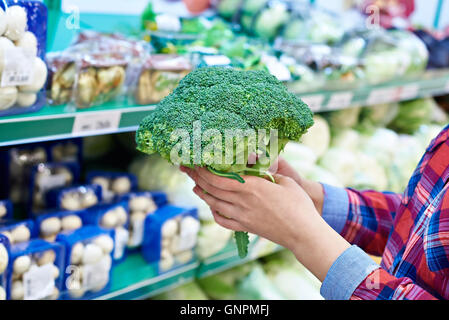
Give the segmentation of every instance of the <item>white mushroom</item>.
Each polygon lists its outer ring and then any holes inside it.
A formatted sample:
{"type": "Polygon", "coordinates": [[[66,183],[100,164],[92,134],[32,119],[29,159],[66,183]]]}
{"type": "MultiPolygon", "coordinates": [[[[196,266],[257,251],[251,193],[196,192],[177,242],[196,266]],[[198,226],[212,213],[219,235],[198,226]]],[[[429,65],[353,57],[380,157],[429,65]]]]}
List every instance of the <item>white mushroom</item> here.
{"type": "Polygon", "coordinates": [[[120,177],[115,179],[114,179],[111,186],[112,191],[118,194],[123,194],[129,192],[131,189],[131,182],[129,178],[127,177],[120,177]]]}
{"type": "Polygon", "coordinates": [[[112,251],[114,247],[114,243],[112,238],[110,236],[104,235],[100,235],[102,236],[98,236],[94,241],[95,244],[101,248],[104,254],[108,254],[112,251]]]}
{"type": "Polygon", "coordinates": [[[16,87],[1,87],[0,90],[0,110],[5,110],[10,108],[11,107],[16,103],[18,95],[18,91],[16,87]]]}
{"type": "Polygon", "coordinates": [[[56,279],[59,277],[60,273],[60,272],[59,268],[55,265],[52,266],[53,272],[52,270],[53,274],[53,278],[56,279]]]}
{"type": "Polygon", "coordinates": [[[193,258],[193,251],[191,250],[187,250],[176,254],[175,258],[179,263],[184,264],[192,260],[193,258]]]}
{"type": "Polygon", "coordinates": [[[11,235],[14,240],[14,243],[26,242],[27,241],[30,239],[30,231],[28,227],[27,226],[22,224],[15,228],[11,231],[11,235]]]}
{"type": "Polygon", "coordinates": [[[61,228],[61,220],[57,217],[51,217],[42,221],[40,227],[40,231],[41,235],[45,237],[54,235],[60,232],[61,228]]]}
{"type": "Polygon", "coordinates": [[[9,258],[8,252],[5,246],[1,243],[0,244],[0,274],[3,274],[4,270],[5,271],[8,264],[9,258]]]}
{"type": "Polygon", "coordinates": [[[37,100],[37,94],[35,93],[21,92],[19,91],[18,93],[17,100],[16,102],[18,106],[23,107],[29,107],[33,105],[34,105],[37,100]]]}
{"type": "Polygon", "coordinates": [[[54,250],[47,250],[39,256],[37,260],[37,264],[40,266],[51,263],[54,263],[56,258],[56,254],[54,250]]]}
{"type": "Polygon", "coordinates": [[[6,206],[0,204],[0,218],[2,218],[7,214],[7,210],[6,206]]]}
{"type": "Polygon", "coordinates": [[[100,223],[101,223],[101,226],[105,228],[113,228],[117,225],[118,219],[118,218],[116,215],[114,210],[109,210],[111,211],[106,212],[103,216],[100,223]]]}
{"type": "Polygon", "coordinates": [[[117,225],[123,226],[124,225],[125,225],[128,219],[128,215],[126,211],[122,206],[117,206],[114,211],[117,218],[117,225]]]}
{"type": "Polygon", "coordinates": [[[25,32],[27,25],[27,14],[24,8],[17,5],[8,7],[6,11],[6,18],[7,26],[4,35],[13,41],[19,40],[25,32]]]}
{"type": "Polygon", "coordinates": [[[59,297],[60,293],[58,288],[56,287],[54,287],[53,290],[52,294],[47,298],[50,300],[57,300],[59,297]]]}
{"type": "Polygon", "coordinates": [[[81,263],[84,253],[84,247],[83,243],[79,242],[72,247],[70,259],[70,263],[73,265],[75,265],[81,263]]]}
{"type": "Polygon", "coordinates": [[[31,260],[29,256],[25,255],[24,255],[15,259],[14,263],[13,264],[13,272],[19,275],[24,273],[24,272],[28,271],[31,265],[31,260]]]}
{"type": "Polygon", "coordinates": [[[93,264],[99,261],[100,261],[103,256],[103,252],[102,248],[95,244],[91,243],[86,245],[83,254],[82,263],[85,264],[93,264]]]}
{"type": "Polygon", "coordinates": [[[11,299],[14,300],[22,300],[24,297],[24,289],[23,284],[21,280],[17,280],[12,283],[11,294],[11,299]]]}
{"type": "Polygon", "coordinates": [[[187,216],[182,219],[180,223],[181,233],[195,234],[199,231],[200,227],[200,222],[196,219],[190,216],[187,216]]]}
{"type": "Polygon", "coordinates": [[[37,56],[37,50],[38,44],[37,39],[33,33],[28,31],[24,33],[20,39],[15,42],[16,46],[19,47],[23,48],[30,51],[32,54],[32,56],[37,56]]]}
{"type": "Polygon", "coordinates": [[[97,184],[101,186],[104,193],[105,190],[109,190],[109,179],[108,179],[104,177],[99,176],[92,179],[92,184],[97,184]]]}
{"type": "Polygon", "coordinates": [[[133,213],[132,213],[130,217],[131,223],[140,223],[144,221],[146,217],[146,214],[144,212],[138,211],[133,213]]]}
{"type": "Polygon", "coordinates": [[[144,196],[136,196],[138,197],[133,197],[129,202],[129,206],[131,211],[146,211],[147,208],[150,204],[151,206],[152,199],[149,198],[144,196]]]}
{"type": "Polygon", "coordinates": [[[6,293],[5,289],[1,286],[0,287],[0,300],[6,300],[6,293]]]}
{"type": "MultiPolygon", "coordinates": [[[[4,66],[4,54],[5,50],[14,49],[14,44],[12,41],[5,37],[0,37],[0,74],[3,70],[4,66]]],[[[1,21],[0,23],[1,25],[1,21]]]]}
{"type": "Polygon", "coordinates": [[[98,203],[98,199],[94,192],[90,191],[83,195],[82,200],[82,204],[83,208],[91,207],[92,206],[98,203]]]}
{"type": "Polygon", "coordinates": [[[169,257],[160,260],[159,267],[161,271],[166,271],[170,269],[174,264],[174,260],[173,256],[170,255],[169,257]]]}
{"type": "Polygon", "coordinates": [[[61,201],[61,207],[64,209],[72,211],[77,210],[81,208],[81,204],[77,196],[76,196],[72,193],[68,193],[64,195],[61,201]]]}
{"type": "Polygon", "coordinates": [[[74,230],[78,229],[82,227],[82,222],[81,218],[76,215],[70,215],[63,217],[61,220],[62,229],[65,230],[74,230]]]}
{"type": "Polygon", "coordinates": [[[164,238],[169,238],[175,236],[178,230],[178,223],[173,219],[169,219],[171,220],[167,220],[163,225],[161,231],[163,239],[164,238]]]}
{"type": "Polygon", "coordinates": [[[83,296],[85,292],[85,291],[80,281],[76,279],[72,279],[69,286],[68,287],[69,291],[69,295],[73,298],[79,298],[83,296]]]}
{"type": "Polygon", "coordinates": [[[47,67],[44,61],[43,61],[38,57],[36,57],[34,61],[34,69],[32,83],[28,85],[25,85],[19,86],[19,90],[23,92],[30,92],[35,93],[39,91],[44,85],[46,81],[48,70],[47,72],[47,67]]]}
{"type": "Polygon", "coordinates": [[[6,29],[7,25],[6,16],[4,11],[1,7],[0,9],[0,36],[3,35],[6,29]]]}

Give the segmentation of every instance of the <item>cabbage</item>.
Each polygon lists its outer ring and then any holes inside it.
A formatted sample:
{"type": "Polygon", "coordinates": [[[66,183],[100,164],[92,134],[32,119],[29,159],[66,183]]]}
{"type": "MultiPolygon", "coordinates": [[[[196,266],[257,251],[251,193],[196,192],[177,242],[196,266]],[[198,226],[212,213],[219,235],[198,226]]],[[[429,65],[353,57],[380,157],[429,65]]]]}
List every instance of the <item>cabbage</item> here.
{"type": "Polygon", "coordinates": [[[332,137],[331,147],[354,151],[358,150],[360,139],[360,134],[356,131],[352,129],[345,129],[341,130],[338,130],[332,137]]]}
{"type": "Polygon", "coordinates": [[[200,287],[206,294],[209,298],[219,300],[233,300],[237,299],[238,292],[238,288],[237,286],[240,281],[250,273],[256,262],[251,262],[225,271],[218,274],[202,278],[197,280],[197,282],[200,287]]]}
{"type": "Polygon", "coordinates": [[[330,127],[335,130],[354,127],[358,122],[359,115],[362,108],[355,107],[344,109],[343,110],[333,111],[327,114],[328,119],[330,127]]]}
{"type": "Polygon", "coordinates": [[[306,134],[301,137],[301,143],[313,150],[318,157],[320,157],[326,152],[329,147],[331,135],[330,137],[330,129],[328,124],[326,120],[322,117],[318,115],[314,115],[314,125],[310,128],[308,130],[306,134]]]}
{"type": "Polygon", "coordinates": [[[223,249],[228,243],[232,235],[232,231],[228,229],[222,227],[213,221],[208,222],[202,222],[200,230],[198,236],[196,251],[200,259],[204,259],[214,255],[223,249]]]}
{"type": "Polygon", "coordinates": [[[248,276],[243,279],[238,286],[238,291],[237,295],[238,299],[253,300],[283,300],[284,298],[277,288],[273,284],[267,276],[264,271],[260,264],[256,264],[248,276]]]}
{"type": "Polygon", "coordinates": [[[288,251],[283,251],[266,259],[269,261],[264,265],[264,268],[268,277],[274,285],[286,299],[295,300],[322,300],[323,298],[320,294],[320,289],[321,285],[320,281],[301,264],[296,259],[292,253],[288,251]]]}
{"type": "Polygon", "coordinates": [[[299,161],[303,163],[311,163],[311,164],[315,163],[317,159],[317,155],[315,153],[312,149],[305,145],[293,142],[289,142],[285,147],[283,152],[281,154],[283,158],[289,162],[294,161],[299,161]]]}
{"type": "Polygon", "coordinates": [[[358,189],[374,189],[380,191],[386,190],[388,187],[388,179],[384,167],[379,164],[377,160],[373,156],[369,156],[365,154],[361,153],[357,153],[357,163],[355,171],[353,180],[350,184],[351,187],[358,189]]]}
{"type": "Polygon", "coordinates": [[[379,163],[384,166],[388,166],[396,151],[398,146],[399,138],[398,134],[391,130],[383,128],[379,128],[370,136],[365,135],[361,136],[360,145],[360,150],[364,153],[371,156],[375,157],[379,163]]]}
{"type": "Polygon", "coordinates": [[[168,291],[153,297],[154,300],[208,300],[208,298],[196,282],[190,282],[179,287],[168,291]]]}
{"type": "Polygon", "coordinates": [[[221,0],[218,5],[217,8],[217,12],[224,18],[229,19],[233,17],[237,12],[239,8],[240,4],[242,0],[221,0]]]}
{"type": "Polygon", "coordinates": [[[305,177],[310,180],[316,181],[330,185],[338,187],[344,187],[344,186],[337,177],[336,175],[327,170],[316,165],[313,165],[304,175],[305,177]]]}
{"type": "Polygon", "coordinates": [[[360,122],[357,129],[368,132],[371,131],[377,127],[383,127],[387,125],[395,118],[399,111],[399,103],[391,103],[389,104],[382,104],[365,107],[362,109],[360,117],[360,122]]]}
{"type": "Polygon", "coordinates": [[[415,132],[421,125],[430,123],[432,118],[433,110],[437,106],[433,98],[425,98],[402,102],[399,105],[399,112],[395,118],[389,126],[394,130],[403,133],[407,133],[411,134],[415,132]]]}
{"type": "Polygon", "coordinates": [[[281,26],[285,24],[288,21],[289,15],[286,4],[279,2],[275,2],[272,6],[265,9],[256,17],[255,26],[255,31],[258,36],[271,40],[276,36],[281,26]]]}
{"type": "Polygon", "coordinates": [[[357,159],[353,152],[338,148],[330,148],[323,156],[319,161],[319,165],[328,171],[335,175],[340,183],[346,186],[350,184],[353,181],[357,159]]]}

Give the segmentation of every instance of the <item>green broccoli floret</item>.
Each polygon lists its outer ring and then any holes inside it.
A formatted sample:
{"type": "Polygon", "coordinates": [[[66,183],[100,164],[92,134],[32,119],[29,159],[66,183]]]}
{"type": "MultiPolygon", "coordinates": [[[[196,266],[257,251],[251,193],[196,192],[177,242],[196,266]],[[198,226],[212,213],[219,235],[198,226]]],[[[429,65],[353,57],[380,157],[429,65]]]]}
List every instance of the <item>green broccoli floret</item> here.
{"type": "MultiPolygon", "coordinates": [[[[273,161],[289,140],[297,141],[313,124],[313,114],[305,103],[297,96],[287,91],[286,87],[273,76],[264,71],[245,71],[221,67],[205,67],[194,70],[181,80],[178,86],[171,94],[161,101],[155,110],[142,121],[136,134],[137,149],[147,154],[158,153],[170,162],[191,167],[195,166],[207,167],[212,173],[245,182],[240,175],[270,176],[267,171],[273,161]],[[249,156],[255,152],[259,157],[249,164],[249,156]],[[277,136],[272,134],[277,130],[277,136]]],[[[241,258],[247,255],[247,234],[237,233],[236,238],[241,258]]]]}

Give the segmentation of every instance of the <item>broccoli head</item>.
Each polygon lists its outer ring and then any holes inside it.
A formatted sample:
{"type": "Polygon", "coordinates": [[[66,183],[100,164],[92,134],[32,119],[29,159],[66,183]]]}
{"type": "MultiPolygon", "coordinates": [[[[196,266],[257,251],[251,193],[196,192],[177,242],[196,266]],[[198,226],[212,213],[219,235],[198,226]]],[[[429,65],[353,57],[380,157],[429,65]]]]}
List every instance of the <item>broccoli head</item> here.
{"type": "MultiPolygon", "coordinates": [[[[264,71],[246,71],[222,67],[202,67],[194,70],[181,80],[177,88],[159,103],[155,110],[142,121],[136,134],[137,149],[147,154],[158,153],[164,158],[173,163],[191,167],[196,166],[207,167],[212,173],[235,179],[243,183],[242,175],[268,176],[273,180],[268,171],[269,166],[289,140],[297,141],[313,124],[313,114],[306,104],[297,96],[289,92],[285,86],[273,76],[264,71]]],[[[240,256],[246,256],[247,235],[236,232],[236,237],[240,256]]]]}

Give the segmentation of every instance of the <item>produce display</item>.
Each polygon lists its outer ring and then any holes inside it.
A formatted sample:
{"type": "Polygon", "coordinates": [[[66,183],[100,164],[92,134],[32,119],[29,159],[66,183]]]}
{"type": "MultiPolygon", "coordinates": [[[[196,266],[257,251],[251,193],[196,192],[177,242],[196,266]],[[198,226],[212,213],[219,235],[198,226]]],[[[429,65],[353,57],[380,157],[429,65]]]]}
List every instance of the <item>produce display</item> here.
{"type": "Polygon", "coordinates": [[[102,188],[102,196],[103,200],[107,201],[111,201],[116,198],[127,193],[131,192],[137,188],[137,180],[135,176],[128,173],[113,172],[95,171],[87,173],[87,182],[91,184],[99,184],[102,188]]]}
{"type": "MultiPolygon", "coordinates": [[[[201,128],[204,132],[207,128],[214,129],[220,133],[218,144],[219,153],[213,154],[217,148],[202,154],[200,161],[194,159],[194,152],[190,152],[190,143],[184,146],[189,150],[189,155],[174,160],[179,164],[189,166],[198,165],[206,167],[213,173],[245,183],[239,174],[246,174],[260,176],[270,176],[268,169],[273,160],[268,154],[273,151],[270,145],[272,132],[267,130],[274,129],[278,130],[276,138],[280,138],[273,158],[281,151],[289,140],[297,140],[313,125],[312,113],[305,103],[296,96],[288,92],[283,84],[273,76],[261,71],[241,71],[234,69],[215,67],[204,67],[195,70],[188,74],[174,91],[159,104],[155,111],[143,120],[136,134],[137,149],[147,154],[159,153],[165,159],[172,162],[171,153],[177,142],[170,138],[172,133],[168,128],[176,129],[181,128],[187,130],[190,138],[193,129],[192,125],[194,121],[201,121],[201,128]],[[243,146],[243,155],[233,154],[236,159],[247,157],[241,163],[224,161],[225,149],[221,138],[229,129],[248,130],[256,130],[265,130],[265,143],[254,142],[254,152],[262,150],[269,159],[253,161],[253,167],[248,167],[248,151],[244,147],[250,138],[246,137],[232,145],[233,150],[243,146]],[[180,111],[184,111],[183,117],[179,117],[180,111]],[[222,100],[229,103],[223,105],[222,100]],[[270,106],[267,113],[266,105],[270,106]]],[[[239,254],[242,258],[247,255],[248,237],[247,233],[235,232],[239,254]]]]}
{"type": "Polygon", "coordinates": [[[30,240],[33,236],[34,232],[34,221],[30,220],[26,220],[18,221],[11,220],[9,221],[0,223],[0,234],[8,238],[10,244],[13,245],[26,242],[30,240]]]}
{"type": "Polygon", "coordinates": [[[7,270],[7,298],[13,300],[23,300],[58,299],[60,296],[64,271],[64,247],[59,243],[50,243],[39,239],[35,239],[30,241],[11,246],[10,250],[11,254],[7,270]]]}
{"type": "Polygon", "coordinates": [[[59,211],[40,215],[36,218],[36,227],[39,233],[39,237],[45,240],[50,242],[54,242],[57,236],[60,232],[76,230],[82,227],[83,225],[82,217],[83,211],[59,211]]]}
{"type": "Polygon", "coordinates": [[[6,283],[7,285],[6,276],[6,271],[9,261],[9,254],[10,256],[9,250],[10,244],[8,240],[5,236],[1,235],[0,236],[0,300],[6,300],[6,283]]]}
{"type": "Polygon", "coordinates": [[[106,291],[110,281],[110,277],[113,266],[112,261],[112,252],[114,248],[114,243],[113,238],[110,232],[95,226],[87,226],[74,231],[66,231],[59,234],[56,239],[58,243],[64,244],[65,252],[64,270],[69,270],[71,273],[64,273],[64,299],[85,299],[92,298],[106,291]]]}
{"type": "Polygon", "coordinates": [[[192,261],[195,257],[194,250],[197,240],[197,234],[200,228],[200,224],[198,220],[196,209],[187,209],[168,205],[160,208],[152,214],[148,215],[145,219],[145,231],[142,246],[142,253],[145,260],[149,263],[158,263],[158,272],[162,273],[192,261]]]}
{"type": "Polygon", "coordinates": [[[40,30],[45,29],[47,21],[42,18],[47,16],[47,9],[45,5],[36,1],[3,1],[0,6],[0,116],[30,112],[39,110],[45,102],[45,95],[42,90],[47,80],[47,68],[44,60],[46,37],[40,30]]]}

